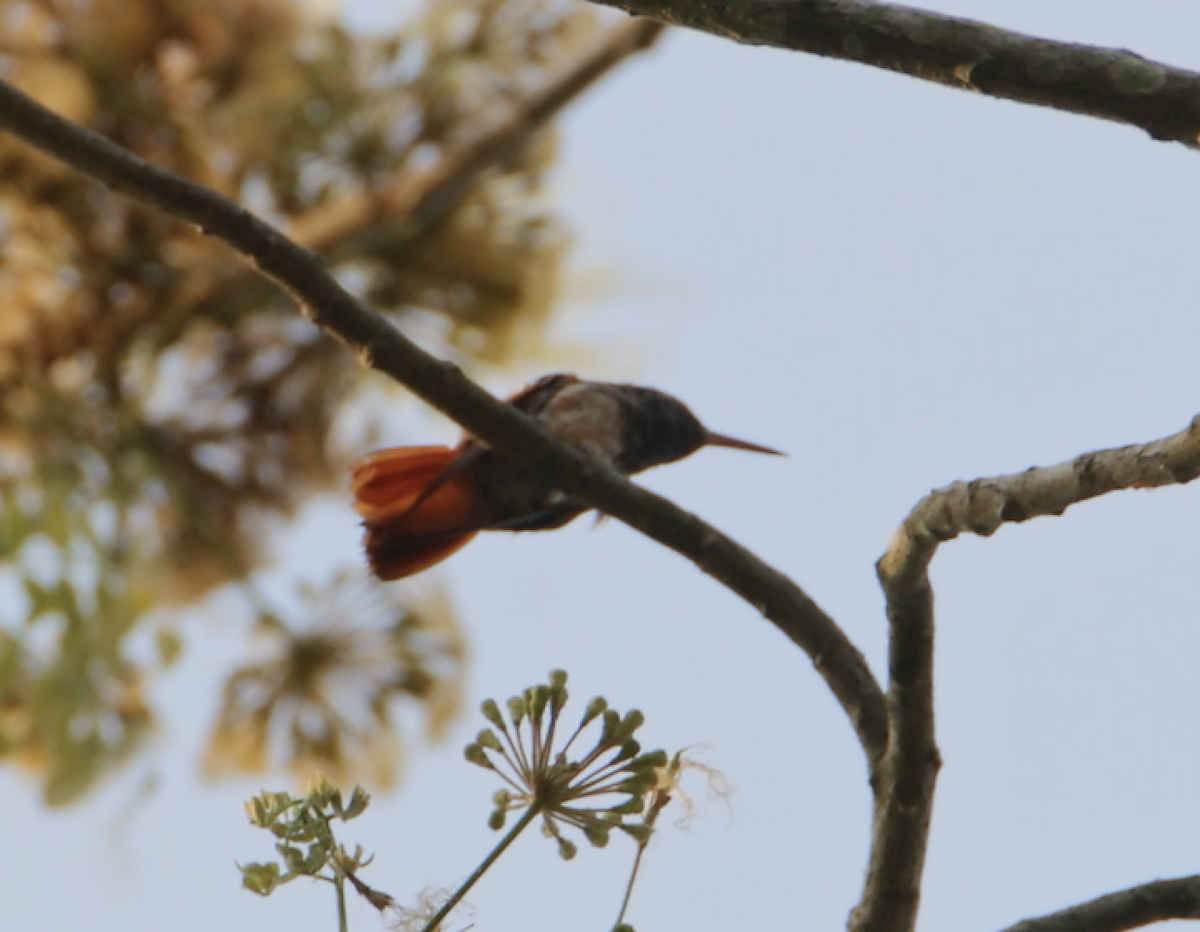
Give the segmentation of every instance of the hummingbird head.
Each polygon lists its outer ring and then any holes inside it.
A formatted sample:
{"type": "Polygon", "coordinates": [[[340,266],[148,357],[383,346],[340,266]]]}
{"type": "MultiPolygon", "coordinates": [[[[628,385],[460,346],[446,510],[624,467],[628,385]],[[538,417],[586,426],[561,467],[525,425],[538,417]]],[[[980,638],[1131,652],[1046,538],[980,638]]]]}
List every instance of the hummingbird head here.
{"type": "Polygon", "coordinates": [[[614,386],[620,408],[624,431],[623,448],[613,464],[624,473],[630,474],[687,457],[704,446],[720,446],[774,455],[783,455],[776,450],[709,431],[684,404],[674,397],[654,389],[630,385],[614,386]]]}

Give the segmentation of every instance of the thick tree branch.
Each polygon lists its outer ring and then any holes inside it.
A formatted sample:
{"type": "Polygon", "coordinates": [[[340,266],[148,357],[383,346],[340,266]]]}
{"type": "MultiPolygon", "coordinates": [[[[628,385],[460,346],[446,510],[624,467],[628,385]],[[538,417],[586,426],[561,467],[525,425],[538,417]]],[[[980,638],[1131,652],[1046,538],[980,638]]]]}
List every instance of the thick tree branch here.
{"type": "Polygon", "coordinates": [[[1148,60],[1131,52],[1042,39],[977,22],[897,5],[859,0],[738,0],[729,3],[706,0],[593,0],[663,22],[690,27],[746,43],[768,45],[866,64],[930,81],[997,97],[1106,119],[1139,127],[1156,139],[1178,141],[1192,148],[1200,147],[1200,74],[1148,60]]]}
{"type": "MultiPolygon", "coordinates": [[[[871,862],[862,900],[853,917],[854,929],[911,929],[915,919],[938,764],[933,711],[933,601],[928,569],[938,546],[966,531],[987,537],[1005,523],[1063,513],[1069,506],[1112,491],[1190,482],[1200,476],[1200,420],[1198,416],[1185,430],[1159,441],[1084,454],[1060,465],[1031,468],[1021,473],[958,483],[932,492],[913,509],[894,537],[877,567],[887,602],[891,626],[890,685],[887,697],[888,728],[891,738],[877,774],[871,862]]],[[[1131,909],[1141,901],[1130,896],[1131,909]]],[[[1092,928],[1063,925],[1063,929],[1092,928]]],[[[1094,928],[1129,928],[1103,925],[1094,928]]]]}
{"type": "Polygon", "coordinates": [[[1100,897],[1045,916],[1028,919],[1007,928],[1002,932],[1118,932],[1172,919],[1200,919],[1200,874],[1176,879],[1154,881],[1100,897]]]}
{"type": "Polygon", "coordinates": [[[849,716],[872,767],[884,749],[884,696],[861,654],[836,625],[795,583],[713,528],[661,498],[635,486],[603,464],[558,441],[517,410],[493,398],[451,365],[423,352],[377,314],[354,299],[327,271],[318,255],[291,242],[278,231],[214,191],[157,168],[98,135],[58,117],[7,84],[0,81],[0,127],[116,191],[194,225],[234,247],[298,301],[315,323],[343,340],[367,364],[394,378],[498,451],[546,477],[557,486],[679,552],[758,609],[788,637],[807,652],[849,716]]]}

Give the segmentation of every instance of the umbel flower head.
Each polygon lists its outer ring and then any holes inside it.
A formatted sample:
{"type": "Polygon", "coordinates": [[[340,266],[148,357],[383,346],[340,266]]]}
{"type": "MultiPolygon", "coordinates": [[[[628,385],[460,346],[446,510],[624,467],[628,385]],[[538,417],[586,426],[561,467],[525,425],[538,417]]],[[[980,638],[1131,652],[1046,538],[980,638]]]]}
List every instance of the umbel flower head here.
{"type": "Polygon", "coordinates": [[[646,796],[655,789],[668,756],[661,750],[644,753],[633,736],[645,719],[636,709],[622,716],[599,697],[589,702],[577,727],[556,749],[561,713],[567,701],[566,672],[553,671],[548,684],[534,686],[507,701],[506,716],[494,700],[485,700],[481,710],[493,727],[483,729],[465,751],[466,759],[497,774],[508,785],[494,795],[495,806],[488,823],[496,831],[503,826],[510,810],[537,811],[542,817],[544,834],[556,840],[562,858],[573,857],[577,846],[562,834],[565,828],[578,829],[593,846],[604,846],[614,828],[643,843],[652,829],[642,817],[646,796]],[[572,752],[586,730],[596,736],[589,750],[572,752]]]}

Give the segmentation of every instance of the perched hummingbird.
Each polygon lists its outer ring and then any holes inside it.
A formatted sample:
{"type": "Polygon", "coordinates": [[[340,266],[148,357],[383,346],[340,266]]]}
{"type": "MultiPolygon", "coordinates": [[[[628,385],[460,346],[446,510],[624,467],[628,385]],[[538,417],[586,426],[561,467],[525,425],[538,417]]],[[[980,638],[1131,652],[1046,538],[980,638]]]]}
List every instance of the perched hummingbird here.
{"type": "MultiPolygon", "coordinates": [[[[457,447],[427,446],[388,448],[369,454],[352,466],[352,489],[366,530],[364,545],[370,565],[377,576],[387,581],[415,574],[449,557],[481,530],[533,531],[561,528],[588,508],[467,436],[457,447]]],[[[632,385],[586,381],[565,373],[545,376],[508,401],[532,417],[553,435],[608,463],[625,475],[684,458],[707,444],[781,456],[777,450],[709,432],[682,402],[657,390],[632,385]]]]}

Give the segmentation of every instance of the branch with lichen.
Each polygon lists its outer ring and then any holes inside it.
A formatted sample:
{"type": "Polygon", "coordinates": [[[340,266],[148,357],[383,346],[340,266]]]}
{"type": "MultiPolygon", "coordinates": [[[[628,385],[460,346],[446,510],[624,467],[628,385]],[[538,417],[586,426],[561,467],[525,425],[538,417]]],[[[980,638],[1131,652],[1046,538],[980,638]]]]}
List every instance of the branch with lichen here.
{"type": "MultiPolygon", "coordinates": [[[[871,859],[862,898],[852,918],[851,929],[909,930],[915,922],[939,760],[934,731],[933,684],[934,603],[928,570],[939,545],[967,532],[988,537],[1005,524],[1061,514],[1073,505],[1112,491],[1187,483],[1200,476],[1200,420],[1199,416],[1185,429],[1161,440],[1088,453],[1054,466],[1031,468],[1019,473],[956,483],[931,493],[911,511],[876,566],[886,599],[891,630],[889,666],[892,678],[887,697],[889,745],[877,771],[871,859]]],[[[1061,928],[1126,928],[1130,926],[1061,926],[1061,928]]]]}
{"type": "Polygon", "coordinates": [[[701,0],[593,0],[669,24],[693,28],[744,43],[774,46],[869,65],[952,87],[1019,102],[1101,118],[1142,128],[1155,139],[1180,142],[1192,148],[1200,148],[1200,74],[1153,61],[1128,51],[1075,44],[1034,37],[979,22],[899,5],[861,0],[741,0],[735,3],[712,3],[701,0]]]}

